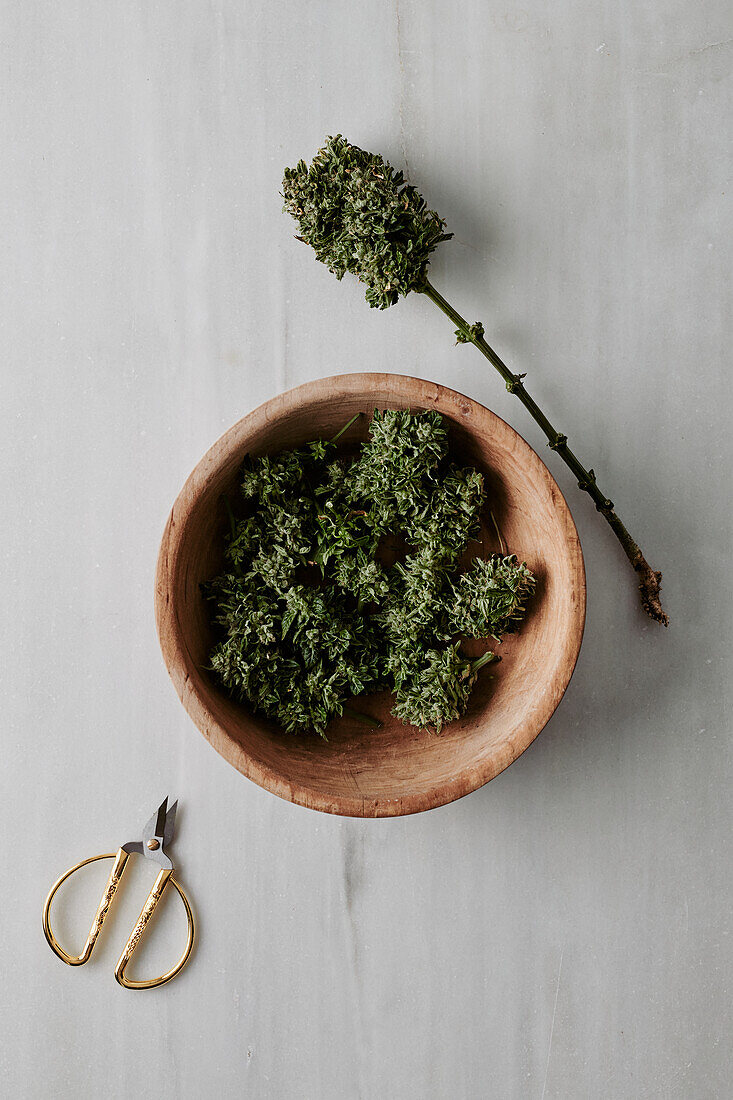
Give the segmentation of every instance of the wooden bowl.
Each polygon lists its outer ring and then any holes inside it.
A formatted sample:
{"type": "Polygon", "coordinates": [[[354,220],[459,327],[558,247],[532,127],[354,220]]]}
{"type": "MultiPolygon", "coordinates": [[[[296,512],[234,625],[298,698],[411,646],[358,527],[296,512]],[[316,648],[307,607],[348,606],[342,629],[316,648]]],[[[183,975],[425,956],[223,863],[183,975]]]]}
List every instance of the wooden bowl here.
{"type": "MultiPolygon", "coordinates": [[[[193,721],[221,755],[251,780],[283,798],[321,811],[361,817],[384,817],[419,812],[453,801],[492,779],[523,752],[548,722],[568,685],[581,645],[585,613],[585,580],[582,554],[575,525],[559,488],[540,458],[510,426],[480,404],[450,389],[411,377],[371,373],[331,377],[308,383],[268,401],[239,421],[214,444],[191,474],[173,506],[162,540],[156,574],[156,618],[163,655],[177,692],[193,721]],[[538,578],[537,592],[519,632],[497,647],[504,660],[480,676],[466,714],[436,735],[407,726],[390,715],[390,695],[369,696],[362,708],[384,720],[383,728],[374,730],[345,717],[330,724],[327,741],[314,736],[292,736],[229,698],[205,669],[211,645],[208,611],[198,586],[220,571],[225,523],[222,494],[236,491],[237,474],[245,455],[273,452],[336,433],[356,412],[371,413],[374,408],[436,409],[450,422],[453,454],[484,472],[490,507],[508,549],[527,562],[538,578]]],[[[343,438],[355,443],[366,436],[369,417],[364,415],[343,438]]],[[[500,549],[494,529],[483,531],[481,553],[500,549]]]]}

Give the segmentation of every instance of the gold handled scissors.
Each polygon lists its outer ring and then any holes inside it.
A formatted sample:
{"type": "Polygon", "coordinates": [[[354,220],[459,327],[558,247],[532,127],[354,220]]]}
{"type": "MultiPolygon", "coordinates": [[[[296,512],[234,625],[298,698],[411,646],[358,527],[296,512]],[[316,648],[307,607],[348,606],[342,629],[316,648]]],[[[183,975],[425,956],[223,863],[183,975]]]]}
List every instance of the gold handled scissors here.
{"type": "Polygon", "coordinates": [[[43,913],[43,927],[46,939],[55,954],[64,962],[72,966],[82,965],[89,959],[122,877],[129,856],[134,853],[142,855],[161,868],[115,968],[115,977],[119,984],[130,989],[146,989],[162,985],[176,976],[186,964],[193,948],[194,938],[194,920],[189,902],[181,886],[173,877],[173,866],[165,851],[173,839],[177,802],[167,809],[167,797],[143,829],[142,840],[126,843],[115,853],[106,853],[82,860],[61,875],[51,888],[45,903],[43,913]],[[90,863],[112,857],[114,862],[82,953],[77,956],[70,955],[59,945],[50,926],[49,917],[51,903],[59,887],[78,870],[90,863]],[[169,882],[176,889],[184,905],[188,924],[187,944],[182,957],[174,967],[158,978],[136,981],[126,978],[125,971],[169,882]]]}

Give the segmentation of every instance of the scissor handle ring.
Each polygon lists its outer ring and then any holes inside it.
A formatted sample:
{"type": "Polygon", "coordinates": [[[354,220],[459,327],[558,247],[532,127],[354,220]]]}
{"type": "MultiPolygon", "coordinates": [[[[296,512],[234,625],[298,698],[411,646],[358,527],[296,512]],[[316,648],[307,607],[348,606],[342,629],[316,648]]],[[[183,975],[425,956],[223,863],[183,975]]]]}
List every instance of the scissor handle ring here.
{"type": "MultiPolygon", "coordinates": [[[[56,955],[64,962],[72,966],[82,965],[88,961],[100,930],[111,904],[129,855],[122,848],[115,853],[104,853],[79,861],[56,880],[45,901],[43,912],[43,928],[47,942],[56,955]],[[54,896],[63,883],[77,871],[88,864],[107,858],[116,859],[83,950],[79,956],[71,956],[59,944],[50,926],[50,909],[54,896]]],[[[191,906],[185,893],[169,869],[160,872],[117,964],[115,975],[117,981],[127,989],[146,989],[162,985],[174,978],[187,962],[193,948],[195,929],[191,906]],[[140,981],[125,978],[124,972],[168,881],[174,886],[184,905],[188,924],[187,941],[183,955],[175,966],[158,978],[140,981]]]]}
{"type": "Polygon", "coordinates": [[[119,852],[96,855],[80,861],[59,877],[53,885],[45,901],[43,912],[43,928],[47,942],[56,955],[64,962],[72,966],[82,965],[88,961],[102,923],[110,904],[125,865],[126,859],[119,860],[119,852]],[[58,942],[50,926],[50,909],[54,896],[63,883],[77,871],[87,865],[99,860],[116,857],[118,861],[112,871],[104,894],[93,923],[84,949],[79,956],[68,955],[58,942]]]}
{"type": "Polygon", "coordinates": [[[195,932],[192,910],[185,892],[169,870],[163,870],[159,874],[117,964],[115,971],[115,977],[119,984],[130,989],[147,989],[163,985],[174,978],[186,964],[193,948],[195,932]],[[125,977],[125,969],[136,948],[148,922],[154,911],[166,886],[169,882],[177,891],[184,905],[188,924],[187,943],[183,954],[175,966],[158,978],[136,981],[125,977]]]}

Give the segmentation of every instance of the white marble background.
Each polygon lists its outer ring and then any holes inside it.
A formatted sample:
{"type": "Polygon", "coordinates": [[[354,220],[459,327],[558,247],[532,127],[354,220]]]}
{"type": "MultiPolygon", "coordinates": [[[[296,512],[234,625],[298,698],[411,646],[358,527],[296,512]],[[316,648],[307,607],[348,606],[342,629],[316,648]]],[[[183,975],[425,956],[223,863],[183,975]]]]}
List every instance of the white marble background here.
{"type": "MultiPolygon", "coordinates": [[[[730,479],[730,129],[733,20],[725,0],[602,3],[598,0],[301,2],[234,0],[4,3],[0,35],[2,147],[2,648],[2,1092],[9,1097],[481,1100],[731,1096],[731,1000],[730,479]],[[396,821],[340,820],[288,805],[247,782],[214,753],[185,716],[163,669],[152,619],[152,581],[157,545],[169,507],[187,473],[220,432],[263,399],[309,378],[363,368],[415,374],[454,386],[494,408],[542,452],[570,501],[587,558],[588,627],[577,671],[561,708],[527,754],[487,787],[449,807],[396,821]],[[338,284],[294,238],[278,194],[282,170],[336,131],[403,164],[456,235],[435,257],[432,278],[528,380],[533,393],[590,465],[664,578],[667,633],[641,616],[621,551],[528,417],[472,348],[454,348],[449,323],[417,295],[384,313],[369,310],[352,280],[338,284]],[[72,861],[130,839],[166,792],[183,803],[175,855],[200,920],[200,945],[186,973],[165,989],[136,995],[115,986],[113,961],[149,882],[143,869],[89,966],[71,971],[52,956],[41,937],[40,908],[51,880],[72,861]]],[[[143,960],[151,967],[176,956],[181,917],[170,905],[143,960]]],[[[87,922],[104,869],[66,898],[64,931],[87,922]]]]}

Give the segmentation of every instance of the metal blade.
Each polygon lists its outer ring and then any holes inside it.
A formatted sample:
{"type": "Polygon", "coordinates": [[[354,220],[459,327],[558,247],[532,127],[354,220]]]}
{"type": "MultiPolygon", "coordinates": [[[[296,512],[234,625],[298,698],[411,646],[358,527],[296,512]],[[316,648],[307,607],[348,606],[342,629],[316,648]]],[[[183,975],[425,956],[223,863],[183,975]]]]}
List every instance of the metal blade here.
{"type": "Polygon", "coordinates": [[[177,799],[168,810],[165,818],[163,846],[165,850],[172,842],[174,834],[177,805],[177,799]]]}
{"type": "Polygon", "coordinates": [[[166,796],[159,808],[157,812],[157,817],[155,827],[155,836],[162,839],[164,835],[167,807],[168,796],[166,796]]]}
{"type": "Polygon", "coordinates": [[[155,863],[160,867],[166,869],[172,869],[172,863],[164,851],[165,845],[168,840],[168,833],[172,834],[172,826],[175,813],[175,805],[167,810],[167,797],[145,825],[141,842],[134,842],[123,847],[127,851],[141,853],[145,858],[155,863]],[[166,824],[169,814],[173,814],[170,827],[166,824]]]}

